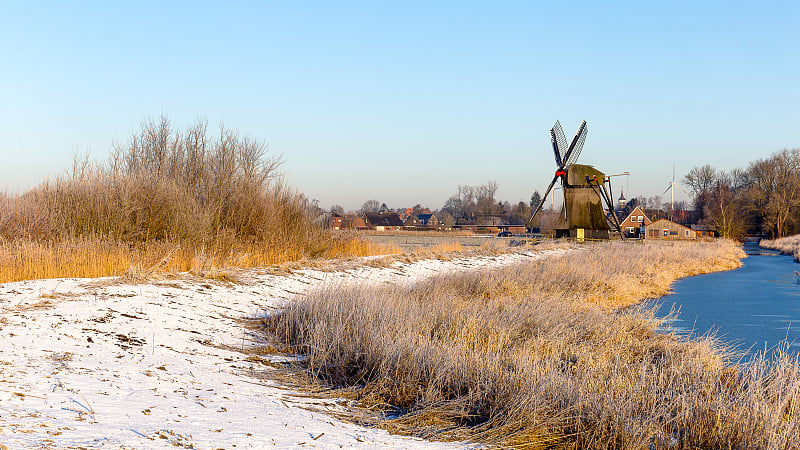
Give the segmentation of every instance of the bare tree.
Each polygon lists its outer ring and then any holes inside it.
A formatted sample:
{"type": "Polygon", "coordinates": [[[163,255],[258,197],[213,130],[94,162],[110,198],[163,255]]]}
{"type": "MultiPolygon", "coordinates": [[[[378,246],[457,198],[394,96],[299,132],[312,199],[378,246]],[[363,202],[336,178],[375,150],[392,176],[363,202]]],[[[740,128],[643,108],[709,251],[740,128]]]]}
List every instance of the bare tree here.
{"type": "Polygon", "coordinates": [[[800,208],[800,149],[778,151],[768,158],[755,161],[748,167],[746,180],[752,207],[761,216],[763,229],[773,236],[780,237],[787,235],[791,225],[795,222],[800,208]]]}
{"type": "Polygon", "coordinates": [[[498,188],[497,184],[494,180],[490,180],[484,185],[475,186],[476,208],[478,214],[489,215],[499,214],[501,212],[497,205],[495,198],[495,195],[498,188]]]}
{"type": "Polygon", "coordinates": [[[380,202],[378,200],[372,199],[374,200],[368,200],[363,203],[360,209],[361,214],[362,213],[369,212],[378,212],[381,206],[380,207],[380,202]]]}
{"type": "MultiPolygon", "coordinates": [[[[518,204],[508,208],[509,210],[508,219],[509,223],[519,225],[525,225],[530,217],[532,207],[521,200],[518,204]]],[[[538,206],[538,202],[536,205],[538,206]]]]}
{"type": "Polygon", "coordinates": [[[450,214],[449,213],[444,211],[440,211],[440,212],[436,214],[441,223],[448,227],[452,227],[455,223],[456,221],[454,217],[450,214]]]}
{"type": "Polygon", "coordinates": [[[732,184],[732,178],[729,174],[717,173],[717,179],[708,192],[709,198],[706,207],[706,221],[715,227],[722,237],[726,237],[734,239],[741,237],[744,233],[746,225],[742,211],[742,205],[735,189],[732,184]]]}
{"type": "Polygon", "coordinates": [[[705,191],[709,191],[714,184],[718,177],[718,172],[709,163],[702,166],[696,166],[691,169],[684,178],[684,182],[690,189],[693,195],[696,196],[700,193],[705,191]]]}

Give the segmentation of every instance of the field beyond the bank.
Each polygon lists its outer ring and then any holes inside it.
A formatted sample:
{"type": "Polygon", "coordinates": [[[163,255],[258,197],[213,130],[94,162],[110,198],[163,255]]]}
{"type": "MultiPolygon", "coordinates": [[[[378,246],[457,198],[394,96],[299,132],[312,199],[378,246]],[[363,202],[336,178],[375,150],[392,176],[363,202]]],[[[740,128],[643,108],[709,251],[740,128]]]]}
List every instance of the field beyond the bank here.
{"type": "Polygon", "coordinates": [[[733,241],[719,240],[703,242],[647,242],[643,244],[613,242],[581,246],[575,251],[489,271],[439,275],[411,286],[355,287],[326,286],[286,306],[283,311],[264,320],[265,329],[284,350],[308,356],[302,368],[310,383],[332,389],[335,395],[348,395],[370,408],[382,409],[385,415],[377,423],[390,430],[436,439],[468,439],[499,447],[528,448],[553,447],[590,448],[787,448],[800,440],[800,373],[796,358],[786,356],[736,365],[737,356],[711,337],[680,338],[657,331],[662,323],[642,301],[664,295],[677,278],[739,267],[744,253],[733,241]]]}

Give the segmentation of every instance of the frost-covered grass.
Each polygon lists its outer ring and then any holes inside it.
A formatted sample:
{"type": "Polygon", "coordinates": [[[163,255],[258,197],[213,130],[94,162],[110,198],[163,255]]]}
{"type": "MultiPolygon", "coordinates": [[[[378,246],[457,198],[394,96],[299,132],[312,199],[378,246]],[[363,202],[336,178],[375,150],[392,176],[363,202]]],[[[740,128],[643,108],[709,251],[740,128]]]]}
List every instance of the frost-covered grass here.
{"type": "Polygon", "coordinates": [[[773,240],[762,239],[759,243],[760,247],[777,250],[784,254],[794,256],[795,261],[800,262],[800,235],[793,235],[795,236],[790,236],[773,240]]]}
{"type": "Polygon", "coordinates": [[[412,286],[354,287],[324,286],[265,321],[266,330],[291,351],[306,355],[305,369],[310,381],[336,388],[369,406],[386,408],[388,415],[381,425],[389,429],[434,438],[472,439],[502,447],[650,448],[789,448],[800,440],[800,364],[791,356],[736,365],[736,355],[710,337],[683,340],[657,331],[660,322],[648,307],[630,306],[665,293],[674,279],[701,273],[736,268],[744,254],[734,242],[719,240],[712,242],[682,242],[634,244],[614,243],[586,246],[582,250],[479,273],[443,274],[412,286]]]}

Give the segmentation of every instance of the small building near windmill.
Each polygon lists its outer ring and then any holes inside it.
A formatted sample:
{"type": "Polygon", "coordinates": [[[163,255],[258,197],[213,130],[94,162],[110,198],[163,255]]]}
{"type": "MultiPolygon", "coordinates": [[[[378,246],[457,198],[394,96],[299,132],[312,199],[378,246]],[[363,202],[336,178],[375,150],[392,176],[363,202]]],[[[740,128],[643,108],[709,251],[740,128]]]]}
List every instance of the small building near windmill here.
{"type": "Polygon", "coordinates": [[[391,212],[386,212],[382,213],[378,212],[366,212],[362,217],[364,220],[366,226],[371,229],[378,231],[384,231],[401,230],[403,227],[403,222],[397,213],[391,212]]]}
{"type": "Polygon", "coordinates": [[[653,222],[645,227],[646,232],[645,237],[647,239],[680,239],[684,240],[689,239],[693,240],[697,238],[697,233],[690,228],[671,221],[667,219],[660,219],[653,222]]]}
{"type": "Polygon", "coordinates": [[[709,225],[698,224],[694,224],[690,226],[697,234],[698,237],[718,237],[719,235],[715,228],[709,225]]]}
{"type": "Polygon", "coordinates": [[[632,210],[624,220],[619,224],[622,232],[626,238],[644,238],[643,229],[653,222],[647,217],[647,215],[641,207],[637,206],[632,210]]]}

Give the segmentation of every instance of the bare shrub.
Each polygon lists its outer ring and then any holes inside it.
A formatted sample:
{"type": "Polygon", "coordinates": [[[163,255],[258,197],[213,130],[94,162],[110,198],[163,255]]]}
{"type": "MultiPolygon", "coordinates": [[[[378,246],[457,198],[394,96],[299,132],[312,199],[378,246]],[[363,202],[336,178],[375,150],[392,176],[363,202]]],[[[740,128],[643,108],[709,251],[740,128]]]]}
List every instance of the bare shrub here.
{"type": "Polygon", "coordinates": [[[93,163],[86,158],[76,157],[70,171],[21,195],[0,197],[0,235],[8,251],[15,249],[37,249],[28,255],[5,255],[5,262],[24,265],[27,269],[0,266],[1,282],[33,277],[120,275],[119,263],[132,259],[146,268],[154,255],[147,253],[156,247],[170,249],[180,245],[183,249],[160,268],[188,270],[197,251],[201,247],[218,268],[226,264],[263,265],[305,258],[372,254],[373,248],[352,236],[341,239],[315,225],[308,213],[310,209],[307,200],[286,186],[280,178],[280,158],[268,156],[265,143],[222,127],[216,137],[209,136],[205,121],[199,121],[181,132],[164,116],[156,120],[144,121],[126,144],[115,144],[108,163],[93,163]],[[49,263],[46,259],[63,257],[51,251],[68,248],[81,252],[76,257],[94,258],[93,268],[55,269],[64,265],[49,263]],[[113,248],[113,257],[102,253],[113,248]],[[115,261],[104,265],[103,260],[115,261]],[[156,242],[166,245],[149,245],[156,242]]]}

